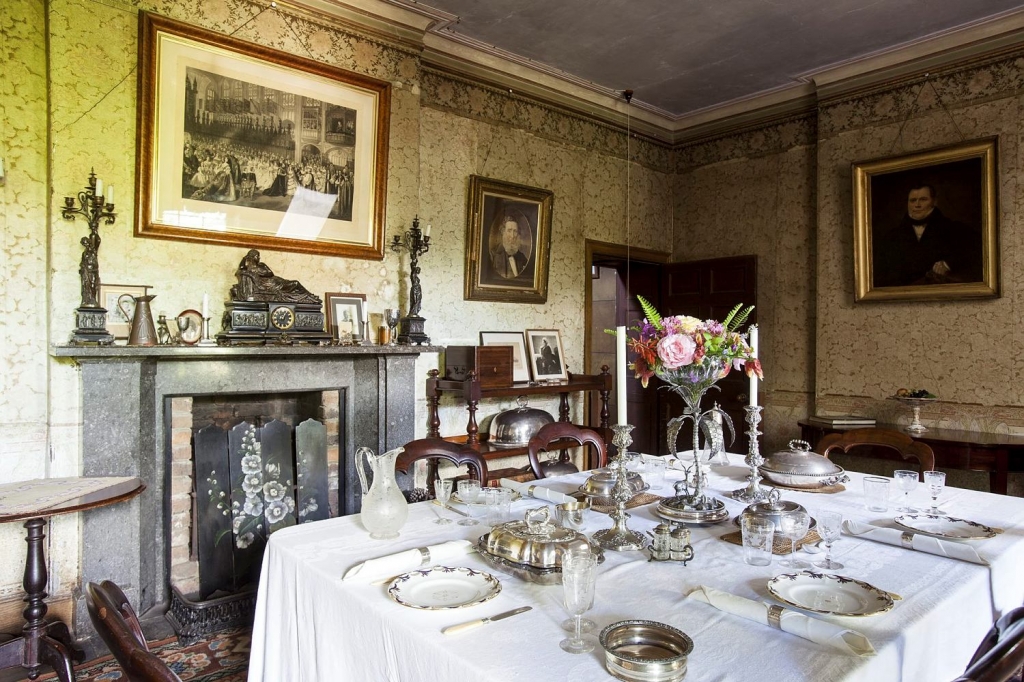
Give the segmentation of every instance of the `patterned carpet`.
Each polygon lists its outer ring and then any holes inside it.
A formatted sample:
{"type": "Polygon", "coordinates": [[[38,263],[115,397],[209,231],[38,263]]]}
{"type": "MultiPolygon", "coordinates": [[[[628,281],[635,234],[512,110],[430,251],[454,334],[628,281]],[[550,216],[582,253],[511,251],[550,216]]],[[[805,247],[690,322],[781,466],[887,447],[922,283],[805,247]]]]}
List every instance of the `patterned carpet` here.
{"type": "MultiPolygon", "coordinates": [[[[244,682],[247,674],[251,635],[251,628],[238,628],[220,632],[203,639],[191,646],[183,647],[173,638],[159,642],[151,642],[149,646],[183,681],[198,682],[244,682]]],[[[107,682],[120,681],[127,682],[127,678],[115,660],[110,655],[76,666],[76,682],[107,682]]],[[[53,673],[42,676],[38,680],[55,680],[53,673]]]]}

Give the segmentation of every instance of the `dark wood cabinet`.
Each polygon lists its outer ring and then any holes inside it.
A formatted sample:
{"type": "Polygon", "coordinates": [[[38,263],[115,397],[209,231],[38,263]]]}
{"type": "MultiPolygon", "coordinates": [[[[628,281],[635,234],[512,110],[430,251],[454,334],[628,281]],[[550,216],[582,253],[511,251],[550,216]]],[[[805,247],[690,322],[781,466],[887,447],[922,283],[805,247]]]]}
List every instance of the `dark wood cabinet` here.
{"type": "MultiPolygon", "coordinates": [[[[991,492],[1006,495],[1008,472],[1024,472],[1024,436],[933,428],[921,434],[909,434],[914,440],[925,443],[931,447],[935,455],[936,468],[968,470],[985,472],[989,474],[991,492]]],[[[863,427],[834,427],[800,420],[802,439],[810,443],[817,451],[817,445],[825,435],[863,427]]],[[[876,428],[902,430],[900,425],[879,423],[876,428]]],[[[847,454],[859,454],[856,449],[847,454]]]]}

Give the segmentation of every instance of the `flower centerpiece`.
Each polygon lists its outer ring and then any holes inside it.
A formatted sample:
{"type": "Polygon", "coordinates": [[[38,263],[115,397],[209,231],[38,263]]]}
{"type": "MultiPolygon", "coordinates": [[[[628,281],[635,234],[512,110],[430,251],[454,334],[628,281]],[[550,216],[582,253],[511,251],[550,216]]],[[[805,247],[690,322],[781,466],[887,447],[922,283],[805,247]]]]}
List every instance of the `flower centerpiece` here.
{"type": "Polygon", "coordinates": [[[645,388],[651,377],[656,376],[666,382],[669,388],[681,396],[691,412],[697,410],[701,397],[713,386],[733,369],[742,370],[749,376],[763,377],[761,366],[747,340],[736,330],[745,323],[754,308],[737,305],[723,321],[705,320],[683,315],[662,318],[653,305],[642,297],[637,296],[646,317],[640,325],[632,328],[636,335],[627,340],[628,347],[637,355],[630,367],[645,388]]]}

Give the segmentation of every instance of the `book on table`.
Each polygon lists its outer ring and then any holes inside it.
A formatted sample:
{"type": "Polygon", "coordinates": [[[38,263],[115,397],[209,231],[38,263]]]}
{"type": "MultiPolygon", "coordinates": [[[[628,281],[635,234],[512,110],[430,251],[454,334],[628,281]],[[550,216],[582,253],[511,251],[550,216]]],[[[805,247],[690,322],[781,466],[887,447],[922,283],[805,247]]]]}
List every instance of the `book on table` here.
{"type": "Polygon", "coordinates": [[[830,426],[875,426],[876,422],[875,418],[850,415],[840,415],[838,416],[812,416],[807,419],[809,421],[830,426]]]}

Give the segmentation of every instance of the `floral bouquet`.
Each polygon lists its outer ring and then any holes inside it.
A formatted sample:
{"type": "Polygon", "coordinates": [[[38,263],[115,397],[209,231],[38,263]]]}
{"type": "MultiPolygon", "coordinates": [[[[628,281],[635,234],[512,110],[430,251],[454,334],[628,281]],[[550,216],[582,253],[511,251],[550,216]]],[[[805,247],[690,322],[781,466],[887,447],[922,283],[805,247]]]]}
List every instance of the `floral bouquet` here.
{"type": "Polygon", "coordinates": [[[636,355],[635,361],[629,365],[645,388],[651,376],[656,376],[664,381],[694,409],[704,393],[733,369],[743,369],[748,376],[756,375],[759,379],[763,378],[761,366],[744,337],[736,330],[746,322],[754,306],[743,309],[741,304],[737,305],[722,322],[698,319],[690,316],[674,316],[663,318],[647,300],[637,296],[647,319],[630,329],[638,334],[628,338],[627,344],[636,355]]]}

